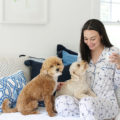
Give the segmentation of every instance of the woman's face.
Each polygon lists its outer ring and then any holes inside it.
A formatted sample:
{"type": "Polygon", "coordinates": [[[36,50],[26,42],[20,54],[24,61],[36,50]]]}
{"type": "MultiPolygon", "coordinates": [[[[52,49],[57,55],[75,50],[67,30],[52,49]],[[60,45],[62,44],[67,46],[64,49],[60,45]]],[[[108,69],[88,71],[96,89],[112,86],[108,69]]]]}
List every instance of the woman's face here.
{"type": "Polygon", "coordinates": [[[95,50],[100,47],[103,46],[101,42],[101,37],[97,31],[93,30],[84,30],[83,35],[84,33],[84,43],[88,46],[90,50],[95,50]]]}

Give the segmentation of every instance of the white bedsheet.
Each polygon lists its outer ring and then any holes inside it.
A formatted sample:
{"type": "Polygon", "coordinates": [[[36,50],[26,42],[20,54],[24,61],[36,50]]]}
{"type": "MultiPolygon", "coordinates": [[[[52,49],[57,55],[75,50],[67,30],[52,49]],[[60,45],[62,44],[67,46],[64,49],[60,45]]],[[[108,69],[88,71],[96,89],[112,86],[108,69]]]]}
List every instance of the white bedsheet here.
{"type": "MultiPolygon", "coordinates": [[[[41,107],[39,108],[40,114],[28,115],[22,115],[22,114],[18,112],[14,113],[1,113],[0,116],[0,120],[80,120],[80,118],[78,117],[62,117],[57,115],[53,117],[49,117],[45,109],[46,108],[41,107]]],[[[115,120],[120,120],[120,113],[119,113],[115,120]]]]}
{"type": "Polygon", "coordinates": [[[0,120],[79,120],[79,117],[62,117],[57,115],[53,117],[49,117],[45,109],[46,108],[39,108],[40,112],[40,114],[28,115],[22,115],[22,114],[18,112],[14,113],[1,113],[0,116],[0,120]]]}

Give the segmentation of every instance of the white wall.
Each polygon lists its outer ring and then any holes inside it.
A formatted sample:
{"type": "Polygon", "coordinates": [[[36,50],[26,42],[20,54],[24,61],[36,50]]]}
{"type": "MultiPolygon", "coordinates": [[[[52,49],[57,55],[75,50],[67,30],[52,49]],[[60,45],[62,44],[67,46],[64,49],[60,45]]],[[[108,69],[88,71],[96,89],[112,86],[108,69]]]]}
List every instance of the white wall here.
{"type": "Polygon", "coordinates": [[[54,55],[56,55],[56,48],[57,44],[62,44],[71,49],[75,51],[78,51],[79,47],[80,31],[82,26],[85,21],[91,18],[98,18],[99,14],[98,5],[99,7],[99,0],[48,0],[48,23],[44,25],[30,25],[24,24],[0,24],[0,54],[12,53],[21,54],[25,54],[38,57],[46,57],[54,55]]]}

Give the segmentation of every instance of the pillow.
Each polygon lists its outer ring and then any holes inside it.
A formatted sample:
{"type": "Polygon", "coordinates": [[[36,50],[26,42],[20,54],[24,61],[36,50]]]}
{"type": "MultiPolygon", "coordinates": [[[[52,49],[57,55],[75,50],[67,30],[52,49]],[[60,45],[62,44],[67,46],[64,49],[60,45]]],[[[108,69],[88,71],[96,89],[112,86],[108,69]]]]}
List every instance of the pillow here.
{"type": "Polygon", "coordinates": [[[63,82],[70,79],[71,78],[69,70],[71,64],[69,65],[64,66],[64,68],[61,76],[58,77],[58,82],[63,82]]]}
{"type": "Polygon", "coordinates": [[[31,60],[39,62],[42,62],[46,59],[44,58],[38,58],[29,56],[29,60],[31,60]]]}
{"type": "Polygon", "coordinates": [[[30,66],[31,68],[30,72],[31,70],[31,79],[32,79],[37,76],[40,72],[40,70],[42,66],[42,62],[40,62],[32,60],[27,60],[23,63],[27,66],[30,66]]]}
{"type": "Polygon", "coordinates": [[[0,56],[0,77],[8,76],[14,73],[19,70],[23,70],[24,71],[24,75],[28,83],[29,80],[30,82],[30,69],[26,66],[24,65],[24,61],[28,59],[28,56],[22,57],[17,56],[19,55],[15,55],[11,54],[13,55],[4,55],[0,56]]]}
{"type": "Polygon", "coordinates": [[[70,54],[77,55],[79,54],[67,48],[60,44],[58,44],[57,47],[57,56],[61,58],[62,58],[62,52],[63,50],[69,53],[70,54]]]}
{"type": "Polygon", "coordinates": [[[65,66],[68,65],[72,64],[73,62],[77,61],[77,55],[70,54],[67,52],[63,50],[62,53],[62,59],[63,63],[65,66]]]}
{"type": "Polygon", "coordinates": [[[1,107],[2,107],[2,103],[4,100],[4,99],[8,98],[10,101],[11,102],[10,107],[14,107],[16,104],[17,98],[19,94],[23,88],[26,84],[26,80],[24,76],[23,71],[22,72],[21,70],[7,77],[4,77],[0,78],[0,108],[0,112],[2,112],[2,108],[1,107]]]}
{"type": "MultiPolygon", "coordinates": [[[[28,60],[32,60],[40,62],[42,62],[46,59],[45,58],[41,58],[30,56],[28,56],[28,60]]],[[[26,57],[26,55],[24,54],[20,54],[19,57],[26,57]]]]}

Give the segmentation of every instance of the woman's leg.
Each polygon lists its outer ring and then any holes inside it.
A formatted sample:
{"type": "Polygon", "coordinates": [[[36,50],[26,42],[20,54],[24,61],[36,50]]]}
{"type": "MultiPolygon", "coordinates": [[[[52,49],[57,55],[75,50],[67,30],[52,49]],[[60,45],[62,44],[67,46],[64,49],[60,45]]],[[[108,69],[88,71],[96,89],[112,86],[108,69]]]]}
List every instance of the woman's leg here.
{"type": "Polygon", "coordinates": [[[94,98],[92,97],[88,97],[86,98],[82,98],[79,103],[80,116],[80,120],[99,120],[110,119],[115,117],[118,111],[118,108],[117,103],[114,103],[108,100],[99,98],[98,97],[94,98]]]}
{"type": "Polygon", "coordinates": [[[67,95],[63,95],[58,97],[55,99],[55,108],[58,114],[65,117],[70,116],[79,116],[79,101],[75,98],[67,95]]]}

